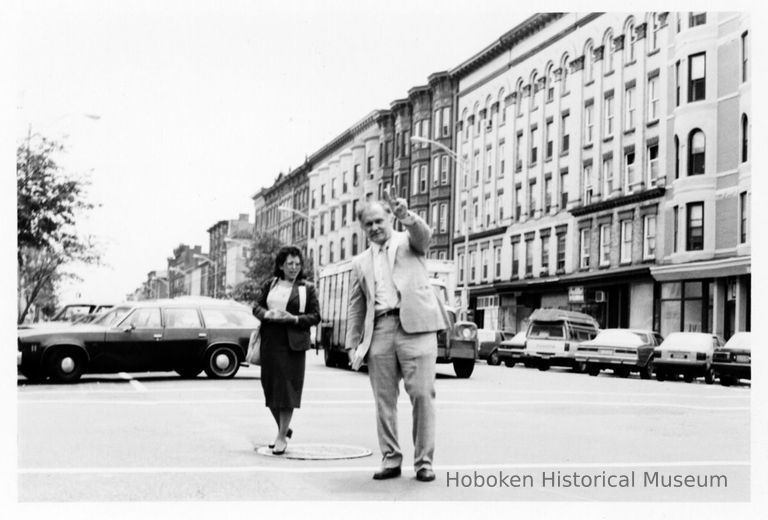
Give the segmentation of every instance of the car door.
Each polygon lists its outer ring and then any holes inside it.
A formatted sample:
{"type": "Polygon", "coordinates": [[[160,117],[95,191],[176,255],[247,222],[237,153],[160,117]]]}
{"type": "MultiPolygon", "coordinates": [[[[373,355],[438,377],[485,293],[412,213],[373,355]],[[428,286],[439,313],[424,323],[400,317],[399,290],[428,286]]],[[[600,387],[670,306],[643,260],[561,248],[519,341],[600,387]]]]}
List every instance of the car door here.
{"type": "Polygon", "coordinates": [[[162,369],[173,369],[194,364],[201,360],[202,354],[208,343],[207,333],[202,323],[198,309],[192,306],[188,307],[169,307],[163,309],[164,327],[164,333],[162,353],[162,369]]]}
{"type": "Polygon", "coordinates": [[[103,363],[113,371],[123,371],[130,372],[150,370],[156,350],[156,346],[162,342],[163,332],[160,313],[160,309],[156,307],[145,307],[135,309],[122,320],[118,325],[107,332],[105,340],[104,350],[102,355],[104,359],[103,363]]]}

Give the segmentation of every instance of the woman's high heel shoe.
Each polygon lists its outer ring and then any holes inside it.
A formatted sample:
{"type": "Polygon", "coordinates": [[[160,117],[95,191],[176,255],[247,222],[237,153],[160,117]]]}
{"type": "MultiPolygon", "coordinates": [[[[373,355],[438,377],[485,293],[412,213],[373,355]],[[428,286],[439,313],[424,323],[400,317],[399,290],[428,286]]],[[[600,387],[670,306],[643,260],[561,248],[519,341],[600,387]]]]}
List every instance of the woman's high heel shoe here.
{"type": "MultiPolygon", "coordinates": [[[[289,428],[286,434],[286,436],[288,439],[292,438],[293,429],[289,428]]],[[[273,449],[275,445],[274,444],[270,444],[269,443],[268,448],[273,449]]]]}
{"type": "Polygon", "coordinates": [[[276,455],[280,455],[284,454],[287,448],[287,442],[286,440],[285,447],[281,450],[279,450],[275,448],[272,449],[272,454],[276,455]]]}

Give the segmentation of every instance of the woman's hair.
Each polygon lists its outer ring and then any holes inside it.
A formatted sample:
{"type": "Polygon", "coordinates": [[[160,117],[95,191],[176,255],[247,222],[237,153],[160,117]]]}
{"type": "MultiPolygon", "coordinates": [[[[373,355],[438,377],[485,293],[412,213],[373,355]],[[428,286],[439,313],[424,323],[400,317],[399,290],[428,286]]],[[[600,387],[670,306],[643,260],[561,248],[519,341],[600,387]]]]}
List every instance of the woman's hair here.
{"type": "Polygon", "coordinates": [[[301,251],[297,247],[291,246],[285,246],[280,248],[275,259],[275,265],[273,275],[281,279],[284,279],[284,274],[282,270],[283,265],[289,256],[294,256],[299,258],[302,267],[295,280],[301,280],[305,278],[305,275],[303,270],[304,260],[301,251]]]}

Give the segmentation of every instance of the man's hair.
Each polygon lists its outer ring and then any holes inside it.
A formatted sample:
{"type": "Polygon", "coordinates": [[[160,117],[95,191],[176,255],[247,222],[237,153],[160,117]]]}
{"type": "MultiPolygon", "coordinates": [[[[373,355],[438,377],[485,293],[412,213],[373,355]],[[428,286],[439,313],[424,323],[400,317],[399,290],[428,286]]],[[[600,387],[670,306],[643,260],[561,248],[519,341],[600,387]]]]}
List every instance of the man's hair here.
{"type": "Polygon", "coordinates": [[[381,207],[387,214],[391,214],[392,212],[389,204],[379,200],[365,200],[357,211],[356,216],[358,221],[362,222],[362,218],[365,211],[375,206],[381,207]]]}

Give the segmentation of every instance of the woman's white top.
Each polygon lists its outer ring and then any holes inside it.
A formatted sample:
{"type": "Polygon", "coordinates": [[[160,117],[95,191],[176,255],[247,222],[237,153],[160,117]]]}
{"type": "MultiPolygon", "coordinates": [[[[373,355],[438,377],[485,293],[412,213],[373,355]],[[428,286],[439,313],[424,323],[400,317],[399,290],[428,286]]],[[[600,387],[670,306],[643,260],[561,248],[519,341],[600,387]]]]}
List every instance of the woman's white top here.
{"type": "Polygon", "coordinates": [[[280,310],[285,311],[293,287],[293,283],[283,280],[279,280],[275,286],[270,291],[267,297],[267,306],[269,310],[280,310]]]}

